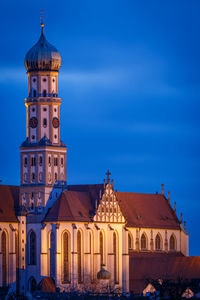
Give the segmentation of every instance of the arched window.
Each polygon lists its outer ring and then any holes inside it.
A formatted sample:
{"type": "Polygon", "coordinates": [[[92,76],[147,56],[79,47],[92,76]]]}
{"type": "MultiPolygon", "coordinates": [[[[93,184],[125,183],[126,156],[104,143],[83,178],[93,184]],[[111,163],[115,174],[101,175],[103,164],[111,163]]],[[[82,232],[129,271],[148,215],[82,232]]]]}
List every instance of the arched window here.
{"type": "Polygon", "coordinates": [[[33,90],[33,97],[36,97],[36,90],[33,90]]]}
{"type": "Polygon", "coordinates": [[[128,249],[133,249],[133,242],[132,235],[129,231],[128,233],[128,249]]]}
{"type": "Polygon", "coordinates": [[[36,265],[36,236],[35,232],[31,231],[30,236],[30,241],[29,246],[30,244],[29,253],[29,264],[32,265],[36,265]]]}
{"type": "Polygon", "coordinates": [[[100,240],[99,243],[100,241],[100,262],[102,266],[104,263],[104,235],[102,231],[100,233],[100,238],[99,236],[100,240]]]}
{"type": "Polygon", "coordinates": [[[161,250],[161,238],[159,234],[157,234],[155,240],[155,249],[157,250],[161,250]]]}
{"type": "Polygon", "coordinates": [[[7,285],[7,259],[6,244],[7,244],[6,237],[6,233],[3,231],[1,238],[2,252],[2,285],[5,286],[7,285]]]}
{"type": "Polygon", "coordinates": [[[47,126],[47,119],[45,117],[43,120],[43,127],[46,128],[47,126]]]}
{"type": "Polygon", "coordinates": [[[47,93],[47,91],[45,90],[43,90],[43,97],[46,97],[47,93]]]}
{"type": "Polygon", "coordinates": [[[34,277],[31,277],[28,282],[29,290],[32,294],[36,289],[36,285],[37,287],[36,281],[34,277]]]}
{"type": "Polygon", "coordinates": [[[147,239],[144,233],[143,233],[141,237],[141,250],[146,250],[147,248],[147,239]]]}
{"type": "Polygon", "coordinates": [[[77,246],[78,262],[78,283],[81,283],[82,281],[82,239],[80,229],[77,233],[77,246]]]}
{"type": "Polygon", "coordinates": [[[70,243],[69,234],[66,232],[64,232],[63,237],[63,272],[64,282],[69,282],[70,278],[70,243]]]}
{"type": "Polygon", "coordinates": [[[55,237],[53,232],[51,232],[50,237],[50,247],[49,251],[50,251],[49,255],[50,265],[50,269],[49,274],[50,272],[50,277],[55,278],[55,237]]]}
{"type": "Polygon", "coordinates": [[[172,234],[170,238],[170,250],[175,250],[176,248],[176,241],[174,235],[172,234]]]}
{"type": "Polygon", "coordinates": [[[113,235],[113,247],[114,263],[114,282],[117,283],[118,281],[118,240],[116,232],[114,232],[113,235]]]}
{"type": "Polygon", "coordinates": [[[57,173],[55,173],[55,181],[57,181],[58,177],[57,178],[57,173]]]}

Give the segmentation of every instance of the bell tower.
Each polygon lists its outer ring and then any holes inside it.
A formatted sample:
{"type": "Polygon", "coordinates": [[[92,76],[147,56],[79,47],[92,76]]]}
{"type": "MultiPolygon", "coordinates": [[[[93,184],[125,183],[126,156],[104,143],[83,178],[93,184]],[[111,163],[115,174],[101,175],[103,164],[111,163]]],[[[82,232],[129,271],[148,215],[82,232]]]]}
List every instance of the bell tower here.
{"type": "Polygon", "coordinates": [[[66,156],[67,148],[60,138],[60,111],[61,99],[58,95],[58,75],[61,64],[61,57],[57,49],[48,42],[44,35],[44,24],[42,19],[41,26],[41,35],[38,41],[27,53],[25,59],[25,65],[28,77],[28,96],[25,100],[26,112],[26,140],[22,144],[20,148],[21,172],[20,199],[21,207],[25,208],[31,213],[40,214],[48,208],[66,185],[67,181],[66,174],[66,156]]]}

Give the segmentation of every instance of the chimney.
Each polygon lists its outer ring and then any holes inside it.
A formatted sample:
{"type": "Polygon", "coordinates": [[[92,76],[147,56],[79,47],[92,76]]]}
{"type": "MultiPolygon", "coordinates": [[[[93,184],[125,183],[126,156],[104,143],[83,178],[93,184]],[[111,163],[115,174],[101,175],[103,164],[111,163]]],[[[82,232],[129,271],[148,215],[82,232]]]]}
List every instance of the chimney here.
{"type": "Polygon", "coordinates": [[[161,186],[162,188],[162,195],[164,195],[164,184],[162,182],[161,186]]]}
{"type": "Polygon", "coordinates": [[[170,191],[168,191],[168,202],[170,205],[170,191]]]}

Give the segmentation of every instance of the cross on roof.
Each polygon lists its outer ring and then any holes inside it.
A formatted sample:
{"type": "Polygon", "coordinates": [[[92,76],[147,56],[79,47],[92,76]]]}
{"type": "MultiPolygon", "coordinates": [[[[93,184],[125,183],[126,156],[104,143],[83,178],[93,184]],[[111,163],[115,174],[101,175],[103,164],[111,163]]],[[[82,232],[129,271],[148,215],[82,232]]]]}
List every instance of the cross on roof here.
{"type": "Polygon", "coordinates": [[[110,178],[111,172],[110,174],[109,168],[106,174],[107,176],[107,183],[110,183],[110,178]]]}

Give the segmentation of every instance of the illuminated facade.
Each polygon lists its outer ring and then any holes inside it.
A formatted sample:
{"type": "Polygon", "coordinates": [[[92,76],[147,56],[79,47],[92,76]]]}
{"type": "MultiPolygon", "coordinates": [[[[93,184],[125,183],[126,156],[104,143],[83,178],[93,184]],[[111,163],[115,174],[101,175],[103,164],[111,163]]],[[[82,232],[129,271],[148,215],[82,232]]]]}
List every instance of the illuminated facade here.
{"type": "Polygon", "coordinates": [[[39,40],[27,53],[25,60],[28,78],[28,96],[25,100],[27,119],[27,137],[20,147],[21,169],[21,182],[20,187],[0,186],[0,286],[8,285],[22,293],[32,290],[45,277],[52,277],[55,281],[56,286],[63,290],[75,289],[80,290],[86,289],[99,291],[109,285],[113,288],[129,293],[130,287],[129,275],[131,266],[129,260],[131,253],[179,253],[188,256],[188,234],[182,223],[176,216],[176,211],[170,207],[170,195],[166,199],[163,188],[161,194],[147,194],[125,193],[115,191],[108,172],[103,184],[67,186],[66,157],[67,148],[60,138],[60,110],[61,100],[58,96],[58,74],[61,63],[61,57],[56,48],[49,44],[45,38],[42,25],[42,32],[39,40]]]}

